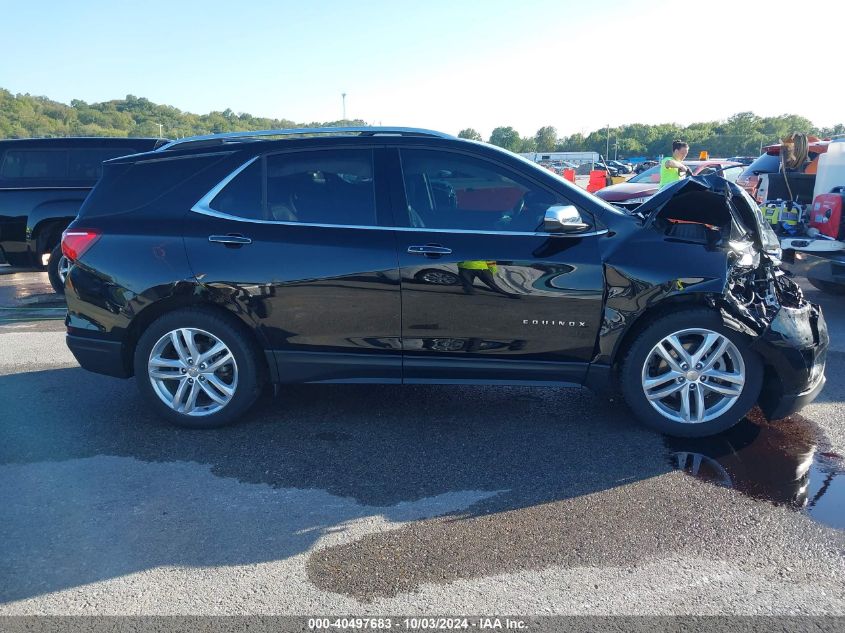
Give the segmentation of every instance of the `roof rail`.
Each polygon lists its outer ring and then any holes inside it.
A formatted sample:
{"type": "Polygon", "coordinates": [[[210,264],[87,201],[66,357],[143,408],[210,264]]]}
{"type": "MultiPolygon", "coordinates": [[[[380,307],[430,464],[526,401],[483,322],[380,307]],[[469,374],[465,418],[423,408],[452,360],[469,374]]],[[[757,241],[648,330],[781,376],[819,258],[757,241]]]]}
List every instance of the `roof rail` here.
{"type": "Polygon", "coordinates": [[[217,141],[221,143],[254,140],[264,136],[347,135],[357,134],[361,136],[421,136],[443,138],[455,138],[450,135],[436,131],[418,128],[369,126],[361,126],[357,127],[337,127],[301,128],[266,130],[231,132],[187,137],[170,142],[155,151],[164,151],[179,146],[210,141],[217,141]]]}

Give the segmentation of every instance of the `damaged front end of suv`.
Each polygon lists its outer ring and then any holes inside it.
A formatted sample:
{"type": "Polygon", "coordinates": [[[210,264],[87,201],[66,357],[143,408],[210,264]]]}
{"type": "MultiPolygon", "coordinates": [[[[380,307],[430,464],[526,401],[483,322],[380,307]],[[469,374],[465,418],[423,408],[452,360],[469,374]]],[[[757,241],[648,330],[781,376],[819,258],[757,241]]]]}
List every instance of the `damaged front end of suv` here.
{"type": "MultiPolygon", "coordinates": [[[[608,293],[602,339],[609,339],[616,353],[609,353],[610,345],[600,340],[599,358],[616,357],[618,365],[640,346],[637,339],[648,332],[653,320],[679,306],[706,308],[719,315],[726,337],[757,355],[749,364],[736,357],[744,372],[743,384],[760,391],[757,402],[768,419],[783,418],[812,401],[825,385],[824,366],[829,339],[821,308],[805,299],[799,286],[780,267],[781,250],[778,239],[755,203],[743,189],[718,176],[691,177],[667,187],[632,211],[638,228],[622,238],[616,246],[604,254],[608,293]],[[637,333],[624,343],[613,341],[613,329],[637,333]],[[741,335],[731,337],[727,329],[741,335]],[[640,326],[628,328],[634,320],[640,326]]],[[[717,352],[700,350],[694,368],[683,363],[684,349],[673,352],[669,344],[665,362],[677,371],[655,372],[643,366],[641,380],[647,399],[653,399],[646,385],[661,379],[677,376],[678,385],[692,379],[689,389],[701,387],[700,404],[686,402],[686,415],[675,416],[679,422],[708,421],[700,412],[705,410],[705,397],[715,397],[713,391],[730,393],[731,380],[700,383],[698,368],[708,363],[697,361],[717,352]],[[696,420],[696,405],[700,410],[696,420]]],[[[663,402],[657,410],[669,417],[684,408],[663,402]]],[[[651,349],[663,353],[659,347],[673,335],[669,335],[651,349]]],[[[647,360],[637,359],[636,373],[647,360]]],[[[694,350],[699,344],[693,339],[689,346],[694,350]]]]}

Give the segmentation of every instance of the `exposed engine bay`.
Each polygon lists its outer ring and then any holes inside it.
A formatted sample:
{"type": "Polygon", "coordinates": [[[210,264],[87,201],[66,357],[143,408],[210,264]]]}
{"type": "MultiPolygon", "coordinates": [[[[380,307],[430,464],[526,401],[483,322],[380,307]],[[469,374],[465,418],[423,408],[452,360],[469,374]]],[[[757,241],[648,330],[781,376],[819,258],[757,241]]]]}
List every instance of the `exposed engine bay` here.
{"type": "Polygon", "coordinates": [[[804,299],[801,288],[779,267],[781,254],[779,241],[757,205],[744,190],[717,175],[689,178],[664,189],[634,211],[672,240],[699,243],[709,250],[727,251],[729,265],[723,294],[711,298],[712,305],[721,311],[727,326],[757,337],[767,330],[782,308],[818,311],[804,299]]]}

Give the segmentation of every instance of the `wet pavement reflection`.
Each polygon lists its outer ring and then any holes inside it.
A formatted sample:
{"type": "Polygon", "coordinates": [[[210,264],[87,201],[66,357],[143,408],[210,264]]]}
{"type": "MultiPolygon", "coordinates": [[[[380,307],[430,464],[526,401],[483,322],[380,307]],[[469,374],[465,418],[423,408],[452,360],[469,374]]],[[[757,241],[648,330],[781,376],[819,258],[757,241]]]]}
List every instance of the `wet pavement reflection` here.
{"type": "Polygon", "coordinates": [[[3,266],[0,270],[0,325],[7,324],[43,320],[64,320],[66,309],[63,297],[54,293],[46,272],[14,272],[3,266]]]}
{"type": "Polygon", "coordinates": [[[817,521],[836,528],[845,529],[845,462],[842,456],[831,450],[823,433],[812,421],[797,415],[769,423],[756,409],[733,429],[712,437],[699,439],[665,438],[672,466],[698,478],[720,486],[731,488],[749,496],[804,512],[817,521]]]}

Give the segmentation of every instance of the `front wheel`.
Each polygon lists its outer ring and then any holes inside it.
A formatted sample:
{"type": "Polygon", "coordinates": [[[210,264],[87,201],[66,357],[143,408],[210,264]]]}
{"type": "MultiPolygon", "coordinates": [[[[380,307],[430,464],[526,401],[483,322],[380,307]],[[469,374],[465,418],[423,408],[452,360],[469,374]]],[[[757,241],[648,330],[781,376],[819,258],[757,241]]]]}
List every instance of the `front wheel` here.
{"type": "Polygon", "coordinates": [[[202,309],[183,309],[164,315],[152,323],[140,338],[135,351],[134,366],[137,383],[142,394],[161,416],[178,425],[193,428],[215,428],[234,422],[254,403],[260,393],[261,383],[261,372],[256,350],[250,343],[247,332],[224,316],[202,309]]]}
{"type": "Polygon", "coordinates": [[[741,420],[756,403],[762,386],[762,364],[756,353],[749,349],[747,337],[726,327],[717,313],[704,309],[693,309],[672,313],[657,320],[646,328],[631,347],[622,365],[621,378],[623,394],[629,406],[640,421],[656,430],[669,435],[687,437],[704,437],[727,430],[741,420]]]}
{"type": "Polygon", "coordinates": [[[64,286],[66,277],[71,265],[69,260],[62,254],[61,244],[58,244],[51,252],[48,264],[48,274],[49,280],[54,291],[58,294],[63,295],[65,291],[64,286]]]}

